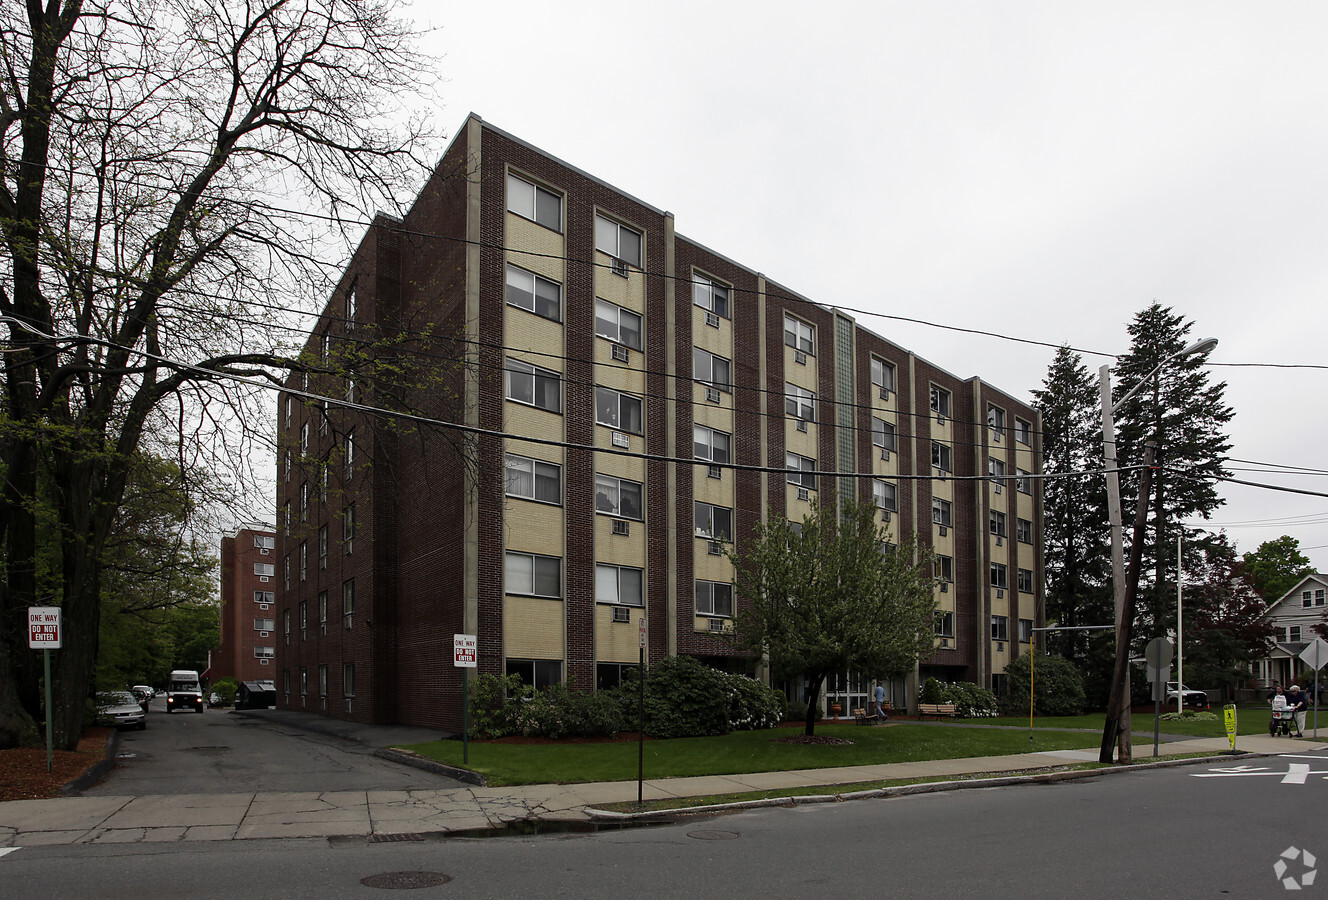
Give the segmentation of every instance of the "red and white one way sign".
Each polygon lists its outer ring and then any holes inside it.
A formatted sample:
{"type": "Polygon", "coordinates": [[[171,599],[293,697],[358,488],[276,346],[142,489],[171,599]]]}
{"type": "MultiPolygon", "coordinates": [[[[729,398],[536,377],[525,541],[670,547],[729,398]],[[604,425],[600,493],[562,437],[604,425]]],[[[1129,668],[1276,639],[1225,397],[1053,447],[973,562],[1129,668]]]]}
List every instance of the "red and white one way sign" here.
{"type": "Polygon", "coordinates": [[[61,649],[61,610],[57,607],[28,607],[28,618],[29,648],[34,649],[61,649]]]}
{"type": "Polygon", "coordinates": [[[477,667],[477,635],[461,634],[454,634],[454,667],[471,668],[477,667]]]}

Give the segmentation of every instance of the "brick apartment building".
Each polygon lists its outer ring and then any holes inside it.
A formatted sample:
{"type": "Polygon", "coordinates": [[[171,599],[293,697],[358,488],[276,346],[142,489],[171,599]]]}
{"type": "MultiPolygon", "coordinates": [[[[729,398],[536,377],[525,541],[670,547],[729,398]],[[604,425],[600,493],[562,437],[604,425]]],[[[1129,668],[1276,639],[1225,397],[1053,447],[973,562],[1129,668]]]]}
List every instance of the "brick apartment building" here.
{"type": "Polygon", "coordinates": [[[276,532],[266,529],[239,528],[234,536],[223,537],[221,544],[221,644],[212,654],[206,677],[210,682],[229,675],[239,681],[276,680],[277,615],[276,578],[276,532]]]}
{"type": "MultiPolygon", "coordinates": [[[[638,658],[638,624],[644,618],[649,660],[685,653],[728,668],[751,671],[755,664],[728,649],[722,634],[740,603],[723,547],[767,516],[801,517],[830,490],[876,500],[895,535],[917,534],[938,553],[936,649],[913,674],[891,686],[896,704],[905,704],[926,675],[993,685],[1008,662],[1026,649],[1041,608],[1041,533],[1036,410],[976,378],[960,379],[831,309],[676,233],[672,217],[470,116],[403,221],[379,216],[368,231],[305,346],[311,372],[292,375],[278,405],[278,704],[348,719],[460,728],[460,673],[452,664],[453,634],[476,634],[480,673],[516,672],[535,684],[612,685],[638,658]],[[366,356],[399,363],[390,375],[360,377],[351,371],[366,356]],[[376,410],[407,410],[455,427],[426,424],[376,410]]],[[[845,673],[826,689],[848,704],[865,697],[867,684],[845,673]]]]}

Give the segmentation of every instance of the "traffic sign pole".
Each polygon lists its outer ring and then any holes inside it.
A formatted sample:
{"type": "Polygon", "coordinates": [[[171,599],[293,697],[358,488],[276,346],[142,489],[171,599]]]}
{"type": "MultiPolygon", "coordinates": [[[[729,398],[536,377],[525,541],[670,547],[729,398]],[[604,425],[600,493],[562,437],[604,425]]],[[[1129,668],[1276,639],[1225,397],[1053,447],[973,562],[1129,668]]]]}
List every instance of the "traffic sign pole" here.
{"type": "Polygon", "coordinates": [[[44,654],[44,668],[47,752],[47,768],[49,774],[53,769],[53,692],[51,678],[50,650],[62,647],[61,620],[61,609],[57,607],[28,607],[29,649],[42,649],[44,654]]]}
{"type": "Polygon", "coordinates": [[[454,634],[454,666],[462,669],[463,758],[463,764],[468,764],[468,686],[467,669],[477,667],[477,637],[472,634],[454,634]]]}
{"type": "Polygon", "coordinates": [[[43,650],[44,664],[46,722],[47,764],[48,774],[53,770],[53,732],[52,709],[51,658],[50,649],[43,650]]]}

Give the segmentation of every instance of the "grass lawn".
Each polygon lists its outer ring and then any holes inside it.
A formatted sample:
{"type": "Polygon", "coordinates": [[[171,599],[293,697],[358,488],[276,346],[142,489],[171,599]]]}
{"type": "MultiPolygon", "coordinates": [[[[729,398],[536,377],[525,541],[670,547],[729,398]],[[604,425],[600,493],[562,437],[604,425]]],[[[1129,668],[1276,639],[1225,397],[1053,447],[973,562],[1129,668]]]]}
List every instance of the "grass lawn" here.
{"type": "MultiPolygon", "coordinates": [[[[1210,712],[1216,717],[1214,721],[1173,721],[1163,720],[1159,723],[1160,733],[1201,737],[1226,737],[1222,707],[1215,707],[1210,712]]],[[[1070,728],[1094,730],[1101,734],[1105,719],[1104,712],[1070,717],[1035,717],[1034,728],[1070,728]]],[[[1269,709],[1261,706],[1237,707],[1237,734],[1267,733],[1270,714],[1269,709]]],[[[1132,728],[1135,733],[1151,733],[1153,729],[1153,717],[1151,711],[1144,715],[1137,708],[1132,718],[1132,728]]],[[[1029,721],[1026,716],[970,720],[986,724],[1028,728],[1029,721]]]]}
{"type": "MultiPolygon", "coordinates": [[[[811,745],[778,743],[773,739],[801,734],[801,727],[739,732],[717,737],[646,741],[644,770],[648,778],[763,772],[1014,754],[1047,750],[1096,748],[1101,733],[1034,730],[1031,742],[1028,730],[947,727],[928,724],[900,723],[888,727],[818,724],[816,735],[852,739],[853,745],[811,745]]],[[[608,743],[538,744],[470,743],[468,768],[484,774],[490,785],[633,780],[637,776],[638,744],[631,742],[608,743]]],[[[450,740],[407,745],[402,748],[450,765],[462,766],[463,743],[450,740]]]]}

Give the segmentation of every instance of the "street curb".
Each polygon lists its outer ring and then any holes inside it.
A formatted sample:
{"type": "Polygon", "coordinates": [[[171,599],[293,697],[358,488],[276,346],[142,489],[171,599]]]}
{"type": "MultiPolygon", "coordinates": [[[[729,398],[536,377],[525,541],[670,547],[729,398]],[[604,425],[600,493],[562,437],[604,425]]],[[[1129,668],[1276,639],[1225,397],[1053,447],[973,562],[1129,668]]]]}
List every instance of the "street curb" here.
{"type": "Polygon", "coordinates": [[[457,768],[432,760],[409,751],[392,748],[381,748],[374,751],[372,756],[448,777],[480,787],[487,787],[487,782],[482,774],[469,770],[457,768]]]}
{"type": "Polygon", "coordinates": [[[70,796],[78,794],[85,789],[93,785],[106,776],[114,766],[121,735],[118,729],[112,729],[110,738],[107,742],[105,755],[103,759],[94,764],[61,788],[61,796],[70,796]]]}
{"type": "MultiPolygon", "coordinates": [[[[879,799],[947,791],[1042,783],[1054,783],[1101,775],[1215,762],[1221,757],[1207,756],[1090,769],[1011,776],[930,782],[840,793],[765,798],[757,800],[653,810],[644,812],[621,812],[585,807],[583,812],[592,819],[611,821],[627,821],[657,818],[663,816],[718,812],[728,810],[834,802],[863,799],[879,799]]],[[[1253,758],[1281,755],[1277,753],[1260,753],[1238,751],[1225,755],[1231,758],[1253,758]]]]}

